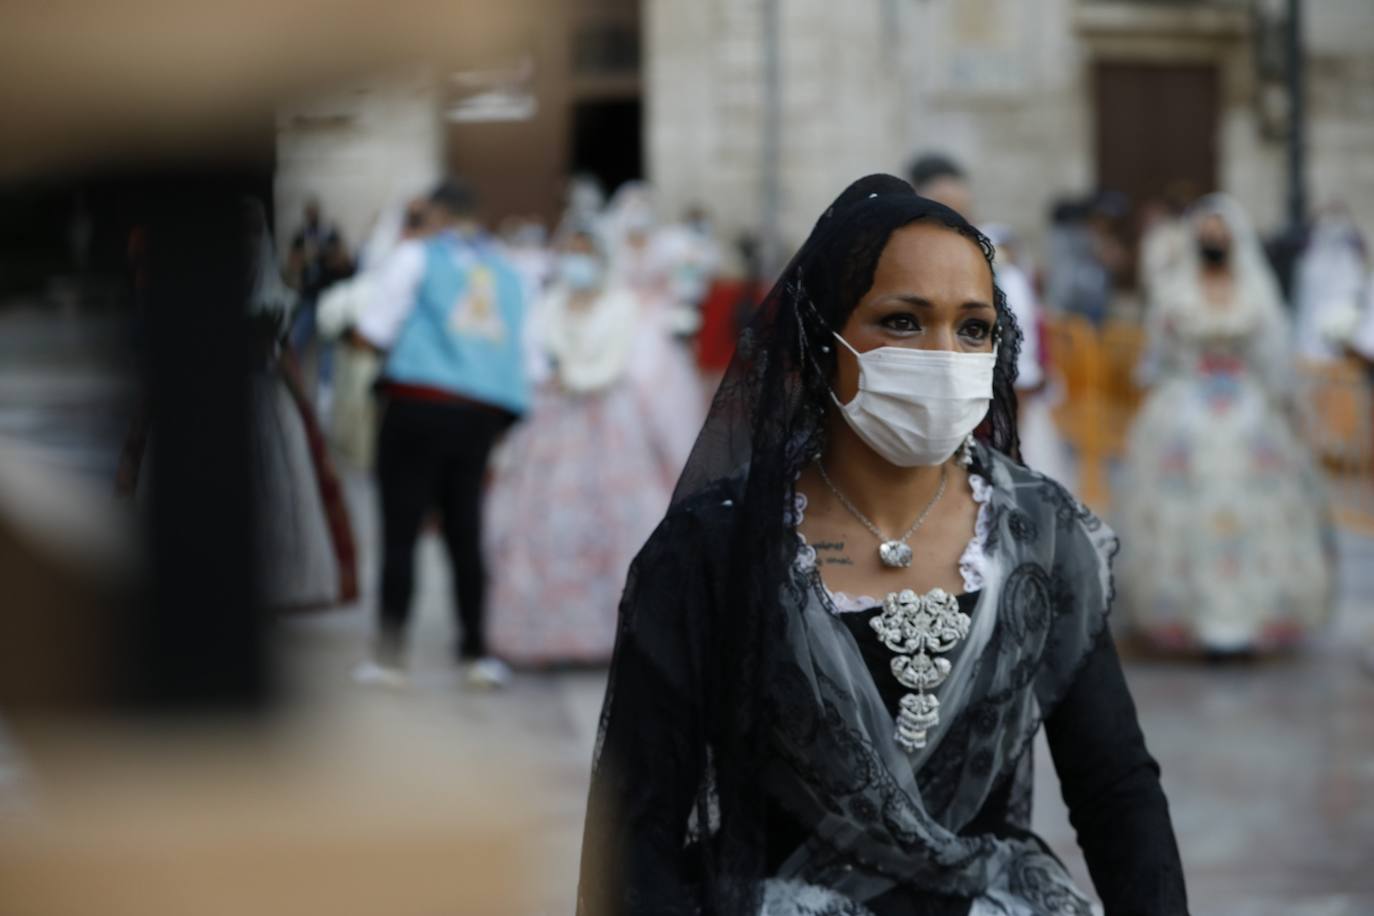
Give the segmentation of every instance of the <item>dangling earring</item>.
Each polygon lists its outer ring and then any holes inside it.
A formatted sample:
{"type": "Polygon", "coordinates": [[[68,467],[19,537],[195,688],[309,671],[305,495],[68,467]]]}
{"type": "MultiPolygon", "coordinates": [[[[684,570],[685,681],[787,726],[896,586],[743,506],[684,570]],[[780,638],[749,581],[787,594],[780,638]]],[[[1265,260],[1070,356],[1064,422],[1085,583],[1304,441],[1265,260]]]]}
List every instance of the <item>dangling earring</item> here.
{"type": "Polygon", "coordinates": [[[960,448],[958,462],[960,466],[966,469],[972,465],[973,459],[973,448],[974,438],[972,434],[968,434],[960,448]]]}

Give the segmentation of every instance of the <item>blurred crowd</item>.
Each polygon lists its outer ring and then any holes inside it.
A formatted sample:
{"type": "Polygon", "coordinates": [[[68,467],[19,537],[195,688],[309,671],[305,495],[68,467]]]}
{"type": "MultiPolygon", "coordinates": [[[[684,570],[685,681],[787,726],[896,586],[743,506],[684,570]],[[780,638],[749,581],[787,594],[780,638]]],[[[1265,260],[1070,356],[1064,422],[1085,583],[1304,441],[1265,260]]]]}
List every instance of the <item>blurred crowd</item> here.
{"type": "Polygon", "coordinates": [[[376,476],[382,519],[378,638],[354,676],[367,684],[404,682],[416,541],[432,517],[441,531],[456,573],[457,655],[473,684],[498,687],[510,677],[507,665],[604,664],[615,640],[617,603],[629,562],[662,516],[700,426],[713,386],[731,357],[736,333],[761,292],[750,239],[727,253],[700,208],[666,219],[645,184],[626,183],[608,200],[591,178],[569,182],[565,212],[551,229],[535,218],[506,217],[494,230],[479,221],[477,189],[448,180],[426,196],[400,201],[379,216],[362,244],[351,249],[318,200],[308,203],[279,268],[270,234],[256,221],[251,311],[266,317],[267,354],[255,379],[256,478],[271,519],[261,538],[268,604],[283,608],[331,607],[357,597],[357,555],[334,460],[376,476]]]}
{"type": "MultiPolygon", "coordinates": [[[[382,521],[376,639],[354,676],[367,683],[404,684],[417,539],[433,520],[443,536],[455,571],[456,656],[474,685],[501,686],[516,667],[605,663],[614,643],[618,600],[630,562],[663,514],[739,333],[769,286],[750,236],[727,246],[699,206],[674,217],[658,206],[650,186],[630,181],[607,198],[593,178],[569,181],[563,214],[551,227],[535,217],[508,216],[492,227],[479,221],[478,190],[456,180],[385,209],[360,244],[351,246],[316,199],[307,204],[280,263],[261,205],[245,206],[253,263],[250,306],[263,335],[254,387],[256,479],[272,520],[259,538],[268,604],[284,608],[332,607],[358,598],[360,557],[335,461],[376,476],[382,521]]],[[[1039,261],[1020,232],[983,216],[970,177],[950,158],[931,153],[915,160],[907,176],[917,191],[978,219],[996,254],[997,283],[1022,331],[1018,370],[1022,458],[1028,466],[1071,486],[1096,463],[1109,464],[1114,518],[1124,537],[1121,602],[1135,629],[1157,648],[1230,658],[1295,644],[1330,612],[1334,556],[1321,462],[1368,451],[1374,404],[1333,413],[1319,381],[1332,365],[1356,372],[1354,391],[1368,390],[1359,367],[1374,361],[1374,304],[1363,237],[1338,205],[1321,210],[1293,258],[1263,244],[1237,200],[1179,189],[1138,206],[1111,192],[1053,203],[1039,261]],[[1128,375],[1134,400],[1125,414],[1092,413],[1084,427],[1069,418],[1095,392],[1074,388],[1075,362],[1124,328],[1133,346],[1096,355],[1105,366],[1089,385],[1128,375]]],[[[121,487],[134,490],[145,432],[136,425],[121,471],[121,487]]]]}

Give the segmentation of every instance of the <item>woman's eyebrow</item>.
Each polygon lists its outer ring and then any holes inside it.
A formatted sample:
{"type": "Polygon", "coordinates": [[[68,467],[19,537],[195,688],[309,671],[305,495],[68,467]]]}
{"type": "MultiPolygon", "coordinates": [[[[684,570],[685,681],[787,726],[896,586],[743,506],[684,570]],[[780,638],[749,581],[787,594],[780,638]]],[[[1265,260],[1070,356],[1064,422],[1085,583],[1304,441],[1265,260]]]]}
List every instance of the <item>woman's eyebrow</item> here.
{"type": "Polygon", "coordinates": [[[927,308],[931,308],[935,307],[933,303],[923,297],[912,294],[893,294],[883,298],[886,300],[895,300],[909,305],[927,308]]]}
{"type": "MultiPolygon", "coordinates": [[[[927,308],[932,308],[936,307],[931,301],[921,296],[913,294],[894,294],[884,297],[883,301],[889,301],[893,300],[913,306],[927,308]]],[[[990,304],[979,300],[970,300],[965,302],[960,306],[960,310],[971,310],[978,309],[982,310],[995,311],[994,307],[990,304]]]]}

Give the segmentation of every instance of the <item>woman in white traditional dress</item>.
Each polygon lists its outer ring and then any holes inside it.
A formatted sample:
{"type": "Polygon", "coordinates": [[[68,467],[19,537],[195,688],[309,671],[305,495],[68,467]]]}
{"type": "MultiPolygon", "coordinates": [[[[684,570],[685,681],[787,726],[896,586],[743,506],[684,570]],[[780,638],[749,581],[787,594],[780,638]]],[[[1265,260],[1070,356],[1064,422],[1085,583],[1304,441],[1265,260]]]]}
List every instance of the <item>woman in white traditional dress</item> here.
{"type": "Polygon", "coordinates": [[[1367,466],[1371,449],[1370,419],[1374,407],[1360,367],[1346,356],[1360,321],[1367,267],[1363,237],[1340,204],[1324,207],[1315,221],[1309,241],[1296,266],[1294,284],[1297,350],[1301,360],[1301,394],[1308,440],[1323,463],[1347,468],[1367,466]]]}
{"type": "Polygon", "coordinates": [[[1345,342],[1359,320],[1367,269],[1364,245],[1359,231],[1342,207],[1331,207],[1321,214],[1314,225],[1310,240],[1296,266],[1294,293],[1297,321],[1297,350],[1303,358],[1320,362],[1328,362],[1342,357],[1345,342]]]}
{"type": "Polygon", "coordinates": [[[1291,330],[1281,308],[1277,286],[1247,219],[1235,201],[1216,194],[1196,204],[1189,219],[1194,245],[1162,288],[1150,318],[1150,351],[1155,384],[1130,434],[1121,521],[1125,547],[1122,582],[1127,608],[1144,637],[1159,647],[1224,655],[1273,649],[1292,644],[1326,619],[1331,594],[1332,568],[1324,495],[1309,452],[1294,430],[1291,330]]]}
{"type": "Polygon", "coordinates": [[[691,353],[678,333],[683,325],[673,289],[675,266],[674,247],[658,226],[652,194],[644,184],[630,181],[616,192],[601,222],[611,281],[633,292],[641,314],[629,371],[651,407],[648,420],[655,428],[655,436],[664,443],[675,471],[685,464],[705,415],[703,385],[691,353]]]}
{"type": "Polygon", "coordinates": [[[666,509],[680,463],[672,445],[659,439],[649,414],[654,408],[630,374],[633,351],[640,341],[640,305],[631,291],[608,283],[605,262],[588,231],[570,233],[558,260],[554,282],[536,312],[538,344],[550,363],[530,414],[510,435],[495,463],[495,476],[488,496],[486,545],[489,558],[488,639],[494,654],[522,666],[607,662],[614,643],[618,602],[630,561],[666,509]]]}

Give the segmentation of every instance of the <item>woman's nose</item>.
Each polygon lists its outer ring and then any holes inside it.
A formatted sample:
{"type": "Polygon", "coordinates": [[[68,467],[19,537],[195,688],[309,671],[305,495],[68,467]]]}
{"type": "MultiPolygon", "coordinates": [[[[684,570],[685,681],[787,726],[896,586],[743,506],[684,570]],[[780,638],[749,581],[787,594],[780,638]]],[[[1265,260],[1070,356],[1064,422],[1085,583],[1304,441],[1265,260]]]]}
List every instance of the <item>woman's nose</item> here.
{"type": "Polygon", "coordinates": [[[921,336],[918,345],[919,349],[934,351],[953,351],[958,349],[957,338],[952,328],[946,327],[931,328],[927,333],[921,336]]]}

